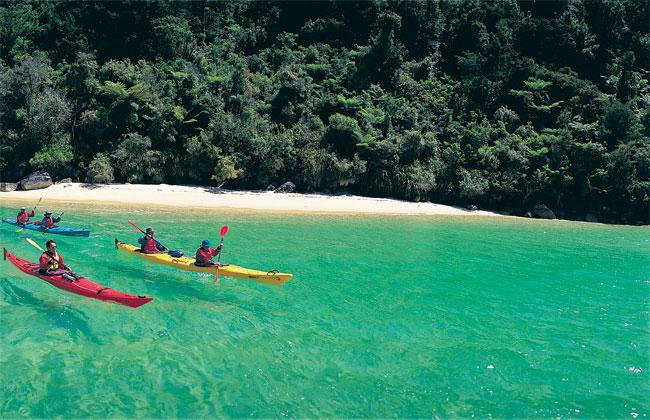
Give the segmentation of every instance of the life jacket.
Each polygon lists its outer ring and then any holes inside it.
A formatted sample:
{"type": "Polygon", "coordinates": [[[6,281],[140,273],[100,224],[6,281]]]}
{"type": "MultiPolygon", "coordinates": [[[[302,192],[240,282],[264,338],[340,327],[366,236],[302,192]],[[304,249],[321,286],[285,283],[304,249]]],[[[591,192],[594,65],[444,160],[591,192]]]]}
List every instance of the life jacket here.
{"type": "Polygon", "coordinates": [[[213,263],[212,257],[218,255],[223,245],[220,245],[216,248],[210,248],[206,251],[203,247],[199,247],[196,252],[195,258],[198,263],[211,264],[213,263]]]}
{"type": "Polygon", "coordinates": [[[46,216],[48,217],[44,217],[41,222],[41,226],[43,226],[47,228],[50,228],[55,227],[54,221],[52,217],[50,216],[46,216]]]}
{"type": "Polygon", "coordinates": [[[59,254],[53,255],[46,251],[47,252],[43,252],[39,260],[39,269],[47,271],[48,270],[57,270],[64,265],[63,257],[59,254]]]}
{"type": "Polygon", "coordinates": [[[19,212],[16,219],[18,224],[25,224],[29,222],[29,218],[34,216],[34,212],[29,213],[26,211],[22,211],[24,212],[19,212]]]}
{"type": "Polygon", "coordinates": [[[216,254],[214,249],[210,248],[206,251],[203,247],[199,247],[196,252],[196,253],[195,257],[197,262],[202,263],[208,264],[213,263],[212,258],[216,254]]]}
{"type": "Polygon", "coordinates": [[[158,250],[156,246],[156,241],[152,238],[146,235],[143,239],[141,248],[141,252],[149,254],[158,253],[158,250]]]}

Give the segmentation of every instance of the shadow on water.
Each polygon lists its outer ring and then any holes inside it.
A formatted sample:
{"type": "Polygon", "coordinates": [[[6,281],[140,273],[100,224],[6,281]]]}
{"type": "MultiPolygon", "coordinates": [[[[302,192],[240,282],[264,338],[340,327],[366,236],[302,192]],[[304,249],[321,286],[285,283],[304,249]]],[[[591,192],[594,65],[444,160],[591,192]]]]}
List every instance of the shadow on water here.
{"type": "Polygon", "coordinates": [[[48,319],[57,327],[67,330],[72,338],[77,341],[80,335],[95,343],[101,343],[93,333],[87,321],[87,317],[80,311],[72,308],[66,305],[54,304],[50,302],[39,299],[29,292],[12,284],[8,281],[4,281],[0,283],[0,289],[7,303],[17,306],[24,306],[36,308],[40,312],[46,314],[48,319]]]}
{"type": "Polygon", "coordinates": [[[123,264],[117,259],[113,261],[113,271],[144,280],[150,290],[147,291],[148,295],[155,296],[161,294],[167,294],[182,295],[183,298],[191,298],[214,304],[224,304],[240,306],[241,302],[231,296],[227,299],[223,299],[209,294],[211,282],[205,283],[197,281],[199,273],[183,272],[171,274],[158,273],[153,270],[148,270],[130,265],[123,264]],[[205,291],[197,289],[197,285],[205,287],[205,291]]]}

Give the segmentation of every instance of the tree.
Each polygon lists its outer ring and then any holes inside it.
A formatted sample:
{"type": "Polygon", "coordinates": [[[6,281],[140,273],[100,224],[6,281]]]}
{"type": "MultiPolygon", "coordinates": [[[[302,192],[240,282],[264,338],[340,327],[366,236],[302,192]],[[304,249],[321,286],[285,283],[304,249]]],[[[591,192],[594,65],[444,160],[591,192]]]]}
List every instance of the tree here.
{"type": "Polygon", "coordinates": [[[131,133],[124,135],[118,147],[112,155],[119,175],[124,181],[132,183],[141,182],[150,178],[157,173],[156,167],[160,156],[159,152],[151,150],[152,143],[148,137],[135,133],[131,133]]]}
{"type": "Polygon", "coordinates": [[[365,48],[362,52],[360,63],[364,73],[368,75],[371,81],[386,86],[392,86],[393,80],[393,75],[402,63],[405,52],[398,35],[401,27],[401,17],[393,12],[384,12],[379,15],[378,22],[378,32],[372,40],[370,46],[365,48]]]}
{"type": "Polygon", "coordinates": [[[96,154],[88,167],[86,178],[86,182],[91,183],[104,183],[109,184],[114,180],[113,169],[110,163],[108,156],[100,152],[96,154]]]}
{"type": "Polygon", "coordinates": [[[174,16],[167,16],[152,20],[155,41],[157,45],[156,50],[166,59],[182,58],[187,60],[191,59],[196,50],[196,42],[191,28],[188,21],[182,17],[174,16]]]}

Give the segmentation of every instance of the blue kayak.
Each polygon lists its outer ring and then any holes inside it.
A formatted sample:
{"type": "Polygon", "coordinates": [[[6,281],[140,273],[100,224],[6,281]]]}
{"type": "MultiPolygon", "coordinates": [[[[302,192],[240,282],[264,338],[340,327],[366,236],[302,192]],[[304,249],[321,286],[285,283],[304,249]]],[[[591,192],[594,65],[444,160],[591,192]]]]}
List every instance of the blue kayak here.
{"type": "Polygon", "coordinates": [[[30,223],[22,226],[17,223],[15,219],[3,218],[2,222],[21,227],[22,228],[39,232],[45,232],[53,234],[57,234],[69,236],[77,236],[88,237],[90,233],[89,229],[76,228],[56,227],[48,229],[47,230],[37,224],[30,223]]]}

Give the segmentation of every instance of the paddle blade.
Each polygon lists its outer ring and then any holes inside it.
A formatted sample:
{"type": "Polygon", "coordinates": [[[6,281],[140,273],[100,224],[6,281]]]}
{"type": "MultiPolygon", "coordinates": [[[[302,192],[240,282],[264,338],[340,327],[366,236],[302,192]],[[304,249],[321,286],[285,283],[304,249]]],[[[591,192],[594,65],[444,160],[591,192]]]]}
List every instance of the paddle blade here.
{"type": "Polygon", "coordinates": [[[223,238],[227,234],[229,227],[226,225],[225,225],[221,228],[220,232],[220,236],[223,238]]]}
{"type": "Polygon", "coordinates": [[[40,250],[41,252],[45,252],[37,243],[30,238],[26,238],[26,241],[32,245],[33,246],[40,250]]]}
{"type": "Polygon", "coordinates": [[[143,233],[145,232],[136,225],[136,224],[129,220],[128,223],[134,227],[139,231],[143,233]]]}
{"type": "Polygon", "coordinates": [[[214,284],[217,284],[219,275],[219,268],[217,265],[216,273],[215,277],[214,284]]]}
{"type": "Polygon", "coordinates": [[[24,228],[20,228],[16,230],[17,233],[21,232],[25,229],[24,228]]]}

